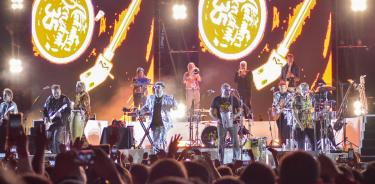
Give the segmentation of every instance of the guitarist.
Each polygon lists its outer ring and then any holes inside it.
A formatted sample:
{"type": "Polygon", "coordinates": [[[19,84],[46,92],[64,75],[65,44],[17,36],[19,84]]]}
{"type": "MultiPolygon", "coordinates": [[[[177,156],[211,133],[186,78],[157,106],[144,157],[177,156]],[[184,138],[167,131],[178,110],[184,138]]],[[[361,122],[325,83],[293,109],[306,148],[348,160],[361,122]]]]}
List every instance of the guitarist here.
{"type": "Polygon", "coordinates": [[[279,130],[279,136],[280,142],[281,144],[285,143],[286,145],[286,139],[289,138],[290,134],[290,129],[288,125],[291,125],[291,104],[292,106],[291,101],[292,95],[287,89],[287,85],[285,81],[281,80],[279,83],[279,91],[277,91],[273,94],[272,113],[273,118],[276,122],[279,130]]]}
{"type": "Polygon", "coordinates": [[[4,100],[0,105],[0,125],[2,125],[3,120],[8,120],[9,116],[8,117],[9,113],[17,113],[18,111],[16,103],[13,100],[13,93],[11,89],[7,88],[6,87],[3,91],[3,100],[4,100]]]}
{"type": "Polygon", "coordinates": [[[49,127],[47,126],[48,135],[52,139],[52,143],[51,148],[52,153],[60,153],[59,146],[61,144],[65,144],[67,139],[70,137],[67,134],[67,129],[69,125],[71,110],[71,103],[68,97],[62,94],[61,95],[61,90],[60,85],[54,84],[51,88],[52,95],[49,96],[46,101],[43,108],[43,112],[44,122],[47,124],[53,123],[49,127]]]}

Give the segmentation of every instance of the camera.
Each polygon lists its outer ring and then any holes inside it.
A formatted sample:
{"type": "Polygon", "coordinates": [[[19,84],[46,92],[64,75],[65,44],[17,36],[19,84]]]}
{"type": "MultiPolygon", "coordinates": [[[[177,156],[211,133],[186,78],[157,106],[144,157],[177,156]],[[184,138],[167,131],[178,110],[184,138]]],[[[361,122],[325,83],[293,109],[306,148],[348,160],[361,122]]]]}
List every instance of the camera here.
{"type": "Polygon", "coordinates": [[[110,154],[110,158],[113,158],[111,159],[116,160],[117,159],[119,155],[118,154],[119,148],[118,150],[117,146],[114,145],[111,150],[110,154]]]}
{"type": "Polygon", "coordinates": [[[81,150],[78,154],[78,164],[83,165],[90,165],[94,164],[94,160],[95,154],[93,150],[81,150]]]}

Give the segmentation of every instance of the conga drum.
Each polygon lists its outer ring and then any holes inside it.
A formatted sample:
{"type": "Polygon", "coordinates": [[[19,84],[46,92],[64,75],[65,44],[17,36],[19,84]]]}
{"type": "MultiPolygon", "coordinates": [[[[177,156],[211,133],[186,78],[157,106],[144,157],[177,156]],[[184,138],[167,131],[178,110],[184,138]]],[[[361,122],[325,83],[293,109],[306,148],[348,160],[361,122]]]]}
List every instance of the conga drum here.
{"type": "Polygon", "coordinates": [[[72,110],[71,116],[72,114],[72,116],[69,128],[70,128],[71,141],[73,142],[78,138],[82,137],[84,129],[85,119],[83,112],[80,110],[72,110]]]}

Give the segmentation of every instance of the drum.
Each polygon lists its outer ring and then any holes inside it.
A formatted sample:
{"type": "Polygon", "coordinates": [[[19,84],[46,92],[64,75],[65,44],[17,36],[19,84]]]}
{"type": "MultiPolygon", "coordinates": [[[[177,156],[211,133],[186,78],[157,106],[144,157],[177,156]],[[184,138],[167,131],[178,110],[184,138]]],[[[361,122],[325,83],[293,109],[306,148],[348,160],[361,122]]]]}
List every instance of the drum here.
{"type": "Polygon", "coordinates": [[[263,138],[258,138],[248,139],[243,143],[242,148],[244,150],[252,150],[255,158],[255,160],[265,160],[266,156],[267,138],[265,137],[261,137],[263,138]]]}
{"type": "Polygon", "coordinates": [[[217,148],[218,146],[218,138],[217,127],[215,126],[208,126],[204,128],[202,132],[201,137],[202,143],[206,146],[204,147],[211,148],[217,148]]]}
{"type": "Polygon", "coordinates": [[[84,129],[85,119],[83,112],[80,110],[72,110],[71,113],[72,118],[71,119],[69,127],[70,129],[69,128],[70,133],[71,141],[74,142],[76,138],[80,138],[83,134],[84,129]]]}

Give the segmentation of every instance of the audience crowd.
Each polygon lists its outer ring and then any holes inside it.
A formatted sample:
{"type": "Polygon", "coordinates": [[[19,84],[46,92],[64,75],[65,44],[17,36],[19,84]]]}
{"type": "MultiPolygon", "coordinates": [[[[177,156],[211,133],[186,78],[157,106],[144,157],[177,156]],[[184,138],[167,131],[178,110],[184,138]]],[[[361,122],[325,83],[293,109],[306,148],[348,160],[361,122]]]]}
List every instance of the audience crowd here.
{"type": "MultiPolygon", "coordinates": [[[[29,153],[27,137],[22,131],[14,143],[8,143],[16,147],[17,159],[15,153],[7,152],[5,158],[1,161],[0,174],[0,184],[47,184],[52,183],[63,184],[98,183],[155,184],[181,184],[199,184],[203,183],[226,184],[239,184],[243,183],[256,184],[369,184],[375,184],[375,162],[360,165],[356,163],[344,164],[335,164],[328,156],[321,155],[315,158],[308,153],[301,151],[292,152],[282,155],[272,148],[268,148],[274,157],[276,167],[272,168],[261,162],[252,161],[245,164],[241,161],[237,161],[227,164],[222,164],[217,160],[212,160],[208,154],[195,150],[184,149],[180,154],[177,147],[181,135],[175,135],[171,140],[167,151],[161,150],[155,155],[144,154],[142,162],[138,164],[134,162],[133,157],[120,152],[107,154],[103,149],[96,147],[85,148],[82,140],[76,140],[67,151],[65,145],[60,145],[63,151],[55,157],[54,163],[45,158],[45,148],[48,143],[43,126],[35,132],[36,151],[32,159],[29,153]]],[[[250,157],[254,158],[250,151],[250,157]]]]}

